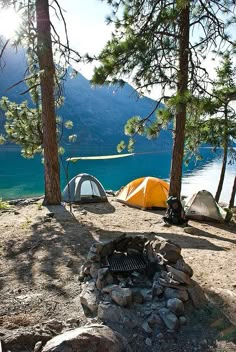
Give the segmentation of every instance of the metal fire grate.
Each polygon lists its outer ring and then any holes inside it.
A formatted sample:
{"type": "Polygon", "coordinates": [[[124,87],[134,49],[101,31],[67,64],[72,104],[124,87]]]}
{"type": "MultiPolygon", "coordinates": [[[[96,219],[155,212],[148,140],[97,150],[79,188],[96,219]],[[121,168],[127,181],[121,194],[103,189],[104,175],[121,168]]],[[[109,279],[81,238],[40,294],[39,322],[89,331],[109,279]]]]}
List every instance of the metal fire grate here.
{"type": "Polygon", "coordinates": [[[128,255],[121,253],[123,254],[118,253],[120,254],[114,254],[111,256],[107,257],[107,263],[108,267],[111,272],[124,272],[138,270],[147,268],[146,267],[146,263],[144,257],[141,255],[128,255]]]}

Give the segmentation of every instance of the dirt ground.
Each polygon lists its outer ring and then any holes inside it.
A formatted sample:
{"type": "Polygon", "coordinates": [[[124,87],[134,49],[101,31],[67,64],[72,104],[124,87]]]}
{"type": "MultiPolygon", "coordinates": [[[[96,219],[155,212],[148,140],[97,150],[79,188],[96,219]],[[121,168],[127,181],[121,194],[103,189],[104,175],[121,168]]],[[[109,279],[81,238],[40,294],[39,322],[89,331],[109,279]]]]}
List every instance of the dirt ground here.
{"type": "MultiPolygon", "coordinates": [[[[90,246],[93,242],[113,239],[121,234],[150,236],[155,234],[175,242],[182,247],[182,254],[186,262],[193,268],[194,278],[203,288],[209,303],[205,309],[194,312],[184,328],[175,335],[166,334],[160,343],[153,340],[152,347],[145,344],[145,336],[134,333],[126,337],[134,351],[216,351],[236,351],[236,223],[230,225],[189,221],[190,233],[185,232],[183,227],[162,227],[162,217],[165,211],[146,211],[128,207],[117,202],[115,197],[109,197],[109,203],[79,205],[73,206],[73,214],[68,207],[60,206],[43,207],[40,200],[28,205],[11,206],[8,210],[0,210],[0,340],[4,338],[6,332],[24,328],[35,327],[39,329],[47,322],[53,319],[68,324],[72,323],[80,326],[93,322],[94,318],[85,316],[79,301],[81,285],[78,279],[80,267],[87,255],[90,246]]],[[[118,329],[125,334],[127,328],[123,326],[118,329]]],[[[29,346],[28,351],[32,351],[29,346]]]]}

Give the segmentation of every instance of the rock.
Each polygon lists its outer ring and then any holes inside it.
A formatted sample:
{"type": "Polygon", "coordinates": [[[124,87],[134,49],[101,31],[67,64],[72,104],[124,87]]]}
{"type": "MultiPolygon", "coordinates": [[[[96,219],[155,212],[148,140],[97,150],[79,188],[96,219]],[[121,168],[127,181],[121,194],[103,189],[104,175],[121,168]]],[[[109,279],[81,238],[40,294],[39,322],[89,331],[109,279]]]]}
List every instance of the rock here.
{"type": "Polygon", "coordinates": [[[104,279],[109,270],[108,268],[102,268],[98,270],[98,275],[96,283],[96,287],[100,290],[102,290],[103,287],[105,283],[105,280],[104,279]]]}
{"type": "Polygon", "coordinates": [[[152,328],[150,327],[147,321],[145,321],[142,325],[143,330],[147,333],[149,333],[149,334],[153,332],[152,328]]]}
{"type": "Polygon", "coordinates": [[[160,325],[161,323],[161,321],[160,316],[154,313],[150,314],[152,315],[147,319],[147,322],[150,323],[148,324],[152,326],[155,325],[160,325]]]}
{"type": "Polygon", "coordinates": [[[170,241],[162,240],[161,243],[159,250],[160,252],[167,261],[174,263],[176,263],[178,259],[182,258],[181,254],[181,247],[174,243],[170,241]]]}
{"type": "Polygon", "coordinates": [[[89,282],[85,284],[82,291],[80,295],[80,298],[81,304],[88,308],[91,312],[96,312],[97,310],[98,305],[97,298],[98,293],[96,289],[95,288],[95,283],[93,282],[89,282]]]}
{"type": "Polygon", "coordinates": [[[132,293],[131,289],[127,288],[121,288],[119,287],[111,291],[111,296],[112,298],[118,305],[123,306],[127,306],[131,305],[132,301],[132,293]]]}
{"type": "Polygon", "coordinates": [[[108,285],[104,287],[103,286],[102,292],[104,293],[108,293],[109,295],[112,291],[113,290],[117,289],[118,287],[119,289],[119,285],[108,285]]]}
{"type": "Polygon", "coordinates": [[[185,325],[187,322],[187,320],[185,316],[179,316],[178,319],[179,317],[179,321],[180,325],[185,325]]]}
{"type": "Polygon", "coordinates": [[[202,289],[199,284],[195,281],[191,279],[191,281],[190,285],[187,289],[192,302],[195,308],[198,308],[196,309],[203,307],[207,302],[205,295],[202,289]]]}
{"type": "Polygon", "coordinates": [[[43,344],[43,342],[42,341],[39,341],[35,344],[34,348],[34,352],[38,352],[41,351],[43,344]]]}
{"type": "Polygon", "coordinates": [[[62,322],[55,319],[52,319],[47,322],[46,323],[46,327],[57,332],[61,332],[62,328],[63,328],[63,324],[62,322]]]}
{"type": "Polygon", "coordinates": [[[92,263],[91,264],[89,272],[92,278],[96,280],[98,276],[98,271],[100,268],[100,263],[94,262],[92,263]]]}
{"type": "Polygon", "coordinates": [[[144,289],[140,289],[142,290],[140,291],[144,298],[144,300],[145,302],[152,301],[152,290],[147,288],[142,288],[144,289]]]}
{"type": "Polygon", "coordinates": [[[171,298],[173,299],[168,299],[167,303],[166,304],[167,308],[172,312],[178,316],[183,314],[184,312],[184,305],[182,301],[180,299],[176,298],[171,298]]]}
{"type": "MultiPolygon", "coordinates": [[[[167,272],[163,270],[161,272],[162,278],[163,278],[165,283],[169,285],[171,285],[177,287],[178,287],[180,283],[171,276],[173,276],[172,274],[167,272]]],[[[163,281],[162,282],[161,278],[158,281],[161,285],[163,281]]]]}
{"type": "Polygon", "coordinates": [[[161,317],[168,329],[172,330],[171,331],[175,330],[178,326],[178,319],[176,315],[174,313],[170,312],[170,310],[166,308],[161,308],[159,311],[161,317]]]}
{"type": "Polygon", "coordinates": [[[185,259],[178,259],[176,263],[172,265],[175,269],[182,271],[188,275],[190,277],[192,277],[193,273],[193,271],[191,267],[183,260],[185,259]]]}
{"type": "Polygon", "coordinates": [[[94,262],[100,262],[101,257],[100,256],[99,254],[89,251],[87,257],[88,260],[94,262]]]}
{"type": "Polygon", "coordinates": [[[66,324],[71,325],[79,325],[80,319],[78,318],[70,318],[66,320],[66,324]]]}
{"type": "Polygon", "coordinates": [[[188,226],[184,227],[184,232],[188,233],[189,234],[196,235],[200,234],[200,231],[198,229],[191,226],[188,226]]]}
{"type": "Polygon", "coordinates": [[[101,251],[103,247],[102,243],[98,242],[95,243],[94,242],[90,248],[90,252],[97,253],[95,254],[100,254],[101,251]]]}
{"type": "Polygon", "coordinates": [[[153,283],[152,290],[152,294],[153,298],[155,296],[160,296],[164,291],[163,285],[162,287],[159,283],[160,282],[154,281],[153,283]]]}
{"type": "Polygon", "coordinates": [[[177,298],[184,302],[188,300],[189,298],[189,296],[187,290],[180,290],[172,288],[166,287],[164,291],[164,294],[167,300],[168,299],[177,298]]]}
{"type": "Polygon", "coordinates": [[[55,215],[55,213],[51,212],[49,212],[45,214],[48,218],[49,217],[53,218],[55,215]]]}
{"type": "Polygon", "coordinates": [[[97,313],[98,317],[99,318],[103,321],[119,322],[123,321],[124,315],[121,307],[113,304],[107,303],[101,303],[98,305],[98,309],[97,313]]]}
{"type": "Polygon", "coordinates": [[[115,246],[113,242],[114,241],[110,241],[102,244],[102,248],[100,252],[100,255],[103,256],[109,256],[114,252],[115,246]]]}
{"type": "Polygon", "coordinates": [[[180,283],[187,284],[191,283],[190,282],[190,277],[184,272],[176,269],[169,265],[166,265],[166,268],[169,273],[171,273],[172,278],[180,283]]]}
{"type": "Polygon", "coordinates": [[[108,285],[113,284],[114,280],[114,279],[111,273],[109,272],[108,272],[105,278],[105,282],[107,286],[108,285]]]}
{"type": "Polygon", "coordinates": [[[20,352],[25,350],[25,346],[27,346],[28,350],[33,351],[35,346],[38,342],[42,342],[44,344],[52,337],[52,333],[48,331],[36,331],[36,330],[29,327],[23,327],[25,328],[21,328],[12,330],[4,330],[4,336],[1,336],[1,340],[3,344],[4,350],[4,351],[8,351],[10,350],[15,352],[19,351],[20,352]]]}
{"type": "Polygon", "coordinates": [[[142,294],[139,290],[135,289],[133,290],[132,291],[132,298],[134,303],[138,304],[142,304],[144,302],[144,298],[142,294]]]}
{"type": "Polygon", "coordinates": [[[114,243],[115,247],[114,249],[119,252],[126,252],[127,248],[127,246],[131,238],[131,237],[126,235],[126,233],[123,233],[120,237],[116,238],[113,243],[114,243]]]}
{"type": "Polygon", "coordinates": [[[66,266],[70,268],[72,267],[74,263],[72,258],[68,259],[66,262],[66,266]]]}
{"type": "Polygon", "coordinates": [[[152,346],[152,342],[150,338],[146,338],[145,340],[145,344],[148,346],[152,346]]]}
{"type": "Polygon", "coordinates": [[[69,331],[55,337],[47,342],[42,352],[107,352],[131,352],[131,349],[128,344],[125,338],[105,325],[95,325],[86,326],[69,331]]]}
{"type": "Polygon", "coordinates": [[[90,273],[90,268],[92,264],[90,261],[86,261],[81,267],[80,270],[80,274],[81,276],[85,275],[89,275],[90,273]]]}
{"type": "Polygon", "coordinates": [[[158,340],[162,340],[164,337],[164,335],[162,333],[158,333],[156,336],[156,337],[158,340]]]}

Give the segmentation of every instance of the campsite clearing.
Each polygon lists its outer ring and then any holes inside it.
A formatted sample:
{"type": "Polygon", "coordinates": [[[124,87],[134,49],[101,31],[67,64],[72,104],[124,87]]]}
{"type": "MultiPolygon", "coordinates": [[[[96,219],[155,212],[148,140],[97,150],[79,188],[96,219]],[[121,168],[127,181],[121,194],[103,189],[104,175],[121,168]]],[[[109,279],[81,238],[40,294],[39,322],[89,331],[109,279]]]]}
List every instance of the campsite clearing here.
{"type": "MultiPolygon", "coordinates": [[[[109,197],[109,202],[96,204],[83,204],[73,206],[73,215],[69,211],[69,207],[57,206],[44,207],[38,202],[26,205],[16,205],[0,212],[1,239],[0,246],[0,333],[5,334],[8,330],[12,335],[21,328],[25,329],[36,328],[40,331],[58,331],[60,324],[69,328],[93,322],[94,318],[85,316],[79,301],[81,287],[78,278],[81,264],[85,259],[92,242],[110,240],[125,233],[132,236],[138,235],[153,236],[154,234],[173,241],[181,246],[184,259],[193,268],[194,274],[193,278],[202,286],[210,302],[206,309],[196,312],[178,334],[168,334],[161,339],[162,351],[174,352],[211,351],[236,351],[236,224],[226,225],[222,224],[190,221],[187,228],[171,226],[167,227],[162,226],[162,217],[165,211],[146,211],[129,207],[116,201],[116,197],[109,197]]],[[[147,336],[126,326],[118,326],[119,331],[125,335],[134,351],[157,351],[156,339],[151,345],[147,345],[147,336]]]]}

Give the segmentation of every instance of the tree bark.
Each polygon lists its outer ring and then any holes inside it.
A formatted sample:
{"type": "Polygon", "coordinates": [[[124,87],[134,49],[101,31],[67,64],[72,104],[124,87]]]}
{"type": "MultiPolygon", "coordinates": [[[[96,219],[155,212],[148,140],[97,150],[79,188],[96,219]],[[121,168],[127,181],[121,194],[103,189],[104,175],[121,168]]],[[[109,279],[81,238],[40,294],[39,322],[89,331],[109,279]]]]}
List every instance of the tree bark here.
{"type": "Polygon", "coordinates": [[[44,200],[44,204],[53,205],[60,204],[61,200],[60,181],[60,170],[58,156],[58,149],[56,129],[55,99],[54,96],[54,82],[55,68],[53,60],[50,26],[49,7],[48,0],[36,0],[37,33],[37,52],[39,63],[39,67],[42,72],[40,76],[40,81],[42,101],[42,111],[43,133],[44,163],[45,198],[44,200]]]}
{"type": "Polygon", "coordinates": [[[179,67],[178,78],[177,91],[177,95],[182,98],[182,101],[178,104],[176,113],[175,122],[175,133],[173,149],[172,154],[172,159],[170,175],[170,185],[169,196],[175,196],[180,198],[181,189],[182,169],[184,150],[185,123],[186,121],[186,110],[187,104],[184,100],[184,95],[187,91],[188,85],[188,71],[189,49],[189,1],[187,1],[185,6],[181,9],[179,19],[179,67]]]}
{"type": "Polygon", "coordinates": [[[234,183],[232,189],[231,197],[229,203],[229,207],[230,209],[234,207],[234,203],[236,192],[236,176],[234,179],[234,183]]]}
{"type": "Polygon", "coordinates": [[[223,153],[223,157],[221,171],[220,177],[216,193],[215,198],[216,202],[219,202],[220,197],[223,186],[226,168],[227,163],[228,149],[228,123],[227,108],[227,104],[225,104],[224,113],[225,117],[224,126],[225,124],[224,133],[224,142],[223,153]]]}

